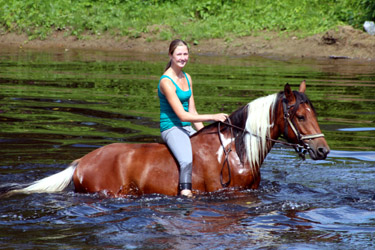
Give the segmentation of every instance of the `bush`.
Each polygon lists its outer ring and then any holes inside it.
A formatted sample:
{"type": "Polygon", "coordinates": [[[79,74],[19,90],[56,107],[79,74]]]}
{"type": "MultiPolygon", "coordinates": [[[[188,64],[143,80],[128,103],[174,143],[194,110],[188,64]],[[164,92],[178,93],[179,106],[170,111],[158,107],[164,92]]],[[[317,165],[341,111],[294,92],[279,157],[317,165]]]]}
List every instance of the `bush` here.
{"type": "Polygon", "coordinates": [[[195,41],[206,38],[226,38],[249,35],[260,30],[271,30],[281,32],[298,32],[304,36],[321,32],[346,23],[358,28],[362,26],[364,21],[374,19],[375,15],[375,1],[370,0],[270,0],[143,0],[46,0],[0,0],[0,24],[6,32],[27,33],[30,39],[38,38],[43,39],[49,36],[52,31],[62,31],[69,35],[74,35],[80,38],[84,33],[99,35],[106,31],[113,35],[138,37],[145,33],[151,33],[157,39],[170,39],[177,36],[190,41],[195,41]],[[155,26],[160,28],[151,30],[155,26]]]}
{"type": "Polygon", "coordinates": [[[354,0],[341,0],[339,6],[338,4],[334,10],[334,15],[338,16],[338,19],[355,27],[356,28],[362,28],[364,22],[370,20],[375,21],[375,1],[371,0],[360,0],[362,1],[354,0]]]}

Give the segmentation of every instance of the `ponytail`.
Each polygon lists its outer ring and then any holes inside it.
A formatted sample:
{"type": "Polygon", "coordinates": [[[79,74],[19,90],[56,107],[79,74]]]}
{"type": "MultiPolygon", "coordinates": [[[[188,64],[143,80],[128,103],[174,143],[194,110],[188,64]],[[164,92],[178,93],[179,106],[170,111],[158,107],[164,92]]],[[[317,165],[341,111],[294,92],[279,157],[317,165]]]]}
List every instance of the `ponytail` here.
{"type": "Polygon", "coordinates": [[[164,72],[170,68],[171,66],[171,59],[167,64],[165,68],[164,72]]]}

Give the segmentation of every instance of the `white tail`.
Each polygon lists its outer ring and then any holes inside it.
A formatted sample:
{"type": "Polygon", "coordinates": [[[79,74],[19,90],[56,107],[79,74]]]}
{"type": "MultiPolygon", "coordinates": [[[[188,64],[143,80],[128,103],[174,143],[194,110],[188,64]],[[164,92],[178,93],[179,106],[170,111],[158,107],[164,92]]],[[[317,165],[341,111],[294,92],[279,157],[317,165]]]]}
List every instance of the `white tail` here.
{"type": "Polygon", "coordinates": [[[69,167],[62,171],[53,175],[34,182],[25,188],[12,190],[1,196],[9,197],[10,195],[24,193],[24,194],[37,193],[50,193],[63,191],[70,183],[72,179],[75,170],[79,162],[78,160],[72,163],[69,167]]]}

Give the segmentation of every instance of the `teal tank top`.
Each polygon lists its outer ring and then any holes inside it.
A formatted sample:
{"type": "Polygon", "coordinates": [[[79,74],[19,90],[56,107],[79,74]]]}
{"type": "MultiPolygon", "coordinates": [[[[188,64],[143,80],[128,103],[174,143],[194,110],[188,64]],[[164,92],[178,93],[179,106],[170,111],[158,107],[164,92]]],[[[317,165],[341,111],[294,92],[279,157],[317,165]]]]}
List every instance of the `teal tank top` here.
{"type": "Polygon", "coordinates": [[[160,81],[164,78],[168,78],[173,83],[176,88],[176,93],[183,106],[184,109],[187,113],[189,109],[189,104],[188,102],[191,96],[191,90],[190,83],[186,74],[183,72],[188,83],[189,88],[187,91],[183,91],[170,77],[166,75],[162,75],[159,81],[158,88],[158,94],[160,102],[160,131],[162,132],[175,126],[183,127],[184,126],[188,126],[192,124],[189,122],[182,122],[177,116],[170,105],[169,105],[168,101],[165,96],[161,93],[160,88],[160,81]]]}

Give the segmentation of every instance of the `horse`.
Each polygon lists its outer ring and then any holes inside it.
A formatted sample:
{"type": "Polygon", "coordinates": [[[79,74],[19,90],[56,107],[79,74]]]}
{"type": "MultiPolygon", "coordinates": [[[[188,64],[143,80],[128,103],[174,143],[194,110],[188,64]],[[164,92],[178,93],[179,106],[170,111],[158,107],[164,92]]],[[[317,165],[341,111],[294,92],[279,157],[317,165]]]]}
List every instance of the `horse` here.
{"type": "MultiPolygon", "coordinates": [[[[191,137],[193,156],[192,188],[194,195],[228,189],[258,189],[261,180],[260,167],[275,143],[280,142],[293,146],[303,157],[307,151],[313,160],[322,160],[326,158],[330,150],[317,121],[316,112],[311,102],[304,93],[306,89],[306,84],[304,80],[300,85],[298,91],[293,91],[288,83],[284,87],[283,91],[256,99],[232,113],[225,122],[215,122],[206,126],[191,137]],[[278,141],[278,137],[282,137],[286,140],[278,141]]],[[[145,143],[141,144],[119,143],[114,143],[99,148],[74,161],[64,170],[56,174],[34,182],[24,188],[14,188],[7,192],[5,196],[21,193],[61,192],[73,181],[76,192],[103,194],[108,197],[122,197],[155,193],[174,196],[179,194],[179,169],[178,164],[167,146],[162,143],[145,143]]]]}

